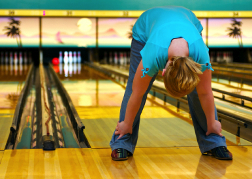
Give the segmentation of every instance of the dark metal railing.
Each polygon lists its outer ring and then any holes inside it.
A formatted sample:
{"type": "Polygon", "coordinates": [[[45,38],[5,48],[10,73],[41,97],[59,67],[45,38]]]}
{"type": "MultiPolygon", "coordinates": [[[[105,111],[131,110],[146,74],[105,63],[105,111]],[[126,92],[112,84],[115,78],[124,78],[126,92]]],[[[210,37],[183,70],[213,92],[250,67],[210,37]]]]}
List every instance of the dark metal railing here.
{"type": "Polygon", "coordinates": [[[250,73],[242,72],[238,72],[227,70],[215,69],[215,70],[212,74],[213,77],[217,78],[217,82],[218,81],[221,79],[225,79],[229,81],[229,83],[232,81],[241,83],[241,85],[246,84],[252,84],[252,74],[250,73]]]}
{"type": "Polygon", "coordinates": [[[8,140],[6,144],[6,148],[13,147],[14,147],[15,142],[16,140],[17,132],[19,129],[19,125],[21,117],[25,103],[25,99],[26,99],[30,89],[30,84],[32,83],[33,75],[34,75],[33,72],[34,67],[33,64],[32,64],[29,69],[29,71],[28,73],[25,81],[26,81],[24,86],[20,93],[18,101],[16,106],[14,115],[12,124],[10,130],[10,132],[8,140]]]}
{"type": "Polygon", "coordinates": [[[235,63],[225,63],[211,62],[211,63],[214,69],[214,67],[217,67],[229,68],[233,69],[248,70],[252,70],[252,64],[250,63],[246,63],[248,64],[244,63],[245,64],[237,63],[233,62],[235,63]]]}
{"type": "Polygon", "coordinates": [[[240,105],[240,106],[252,109],[252,107],[250,106],[245,105],[245,101],[247,101],[252,102],[252,98],[247,96],[237,94],[233,93],[232,93],[218,89],[214,88],[212,88],[213,91],[218,92],[222,94],[222,97],[219,97],[215,95],[214,97],[222,100],[227,101],[234,104],[240,105]],[[236,98],[240,99],[240,103],[236,102],[235,101],[226,99],[226,95],[236,98]]]}
{"type": "MultiPolygon", "coordinates": [[[[222,97],[220,97],[216,95],[214,95],[214,97],[224,101],[228,102],[245,107],[251,109],[252,109],[252,107],[247,105],[246,105],[245,101],[252,102],[252,98],[247,96],[237,94],[228,92],[226,91],[215,88],[212,88],[212,91],[217,92],[222,94],[222,97]],[[240,103],[238,102],[237,102],[230,100],[227,99],[226,96],[231,96],[231,97],[240,99],[240,103]]],[[[159,74],[158,73],[157,80],[163,81],[163,77],[159,74]]],[[[250,78],[247,78],[248,80],[252,82],[252,75],[251,73],[250,78]]],[[[231,80],[230,76],[224,75],[222,76],[229,78],[229,80],[231,80]]],[[[244,79],[243,80],[244,82],[244,79]]]]}
{"type": "Polygon", "coordinates": [[[90,147],[90,145],[87,140],[83,130],[85,129],[85,127],[82,122],[74,106],[70,97],[67,92],[53,68],[52,65],[49,65],[49,70],[53,77],[59,92],[62,98],[62,100],[64,104],[65,105],[71,121],[73,127],[76,135],[80,144],[83,142],[85,143],[87,147],[90,147]]]}

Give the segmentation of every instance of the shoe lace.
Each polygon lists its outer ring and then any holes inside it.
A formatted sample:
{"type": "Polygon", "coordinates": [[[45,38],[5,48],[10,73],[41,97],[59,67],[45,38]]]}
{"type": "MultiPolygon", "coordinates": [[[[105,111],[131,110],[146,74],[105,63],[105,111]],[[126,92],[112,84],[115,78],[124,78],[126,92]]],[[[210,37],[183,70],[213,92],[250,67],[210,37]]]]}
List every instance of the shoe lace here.
{"type": "Polygon", "coordinates": [[[221,147],[225,152],[229,152],[229,150],[224,146],[221,147]]]}

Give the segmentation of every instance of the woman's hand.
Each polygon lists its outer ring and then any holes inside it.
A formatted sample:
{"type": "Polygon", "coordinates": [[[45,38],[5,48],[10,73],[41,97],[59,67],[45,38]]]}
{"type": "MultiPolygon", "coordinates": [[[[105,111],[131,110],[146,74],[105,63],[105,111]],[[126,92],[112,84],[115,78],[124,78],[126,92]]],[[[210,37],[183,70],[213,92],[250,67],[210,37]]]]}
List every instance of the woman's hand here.
{"type": "Polygon", "coordinates": [[[214,119],[214,123],[212,125],[208,125],[208,129],[206,133],[207,136],[212,133],[216,134],[222,137],[224,135],[221,134],[222,128],[221,127],[221,123],[219,121],[215,120],[214,119]]]}
{"type": "Polygon", "coordinates": [[[121,121],[123,122],[118,122],[116,128],[115,135],[119,135],[120,136],[116,139],[119,139],[124,136],[124,135],[130,133],[128,134],[132,134],[132,126],[126,123],[124,122],[126,121],[121,121]]]}

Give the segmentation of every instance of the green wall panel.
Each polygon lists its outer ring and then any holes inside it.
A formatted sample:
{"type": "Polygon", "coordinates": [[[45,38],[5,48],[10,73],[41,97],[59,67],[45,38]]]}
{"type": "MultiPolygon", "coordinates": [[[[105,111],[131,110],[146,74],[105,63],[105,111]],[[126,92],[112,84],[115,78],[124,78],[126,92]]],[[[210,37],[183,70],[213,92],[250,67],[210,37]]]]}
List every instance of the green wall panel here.
{"type": "Polygon", "coordinates": [[[107,0],[109,1],[101,0],[42,0],[0,0],[0,9],[46,9],[65,10],[63,9],[70,10],[145,10],[157,6],[175,5],[179,6],[183,6],[193,10],[211,11],[212,10],[223,11],[227,10],[228,11],[252,11],[252,0],[107,0]]]}

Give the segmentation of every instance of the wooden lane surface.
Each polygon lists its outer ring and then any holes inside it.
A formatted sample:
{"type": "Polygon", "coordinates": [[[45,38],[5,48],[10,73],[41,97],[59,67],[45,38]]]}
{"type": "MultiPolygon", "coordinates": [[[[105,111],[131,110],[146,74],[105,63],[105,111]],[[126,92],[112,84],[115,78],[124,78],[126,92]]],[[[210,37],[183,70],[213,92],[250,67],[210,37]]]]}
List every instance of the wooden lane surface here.
{"type": "MultiPolygon", "coordinates": [[[[86,128],[84,131],[92,148],[109,148],[109,142],[119,117],[121,101],[125,90],[120,86],[109,80],[98,80],[98,82],[93,80],[84,81],[62,81],[72,100],[82,121],[86,128]]],[[[141,117],[139,138],[137,147],[161,147],[184,146],[197,146],[195,134],[189,114],[181,110],[178,113],[176,108],[166,103],[165,109],[153,103],[148,99],[141,117]]],[[[223,133],[227,138],[227,145],[251,145],[251,143],[241,139],[231,134],[224,131],[223,133]]],[[[163,105],[163,101],[159,100],[159,103],[163,105]]],[[[150,99],[151,95],[149,95],[150,99]]]]}
{"type": "MultiPolygon", "coordinates": [[[[229,82],[228,80],[220,79],[217,81],[214,77],[212,80],[212,87],[218,89],[219,89],[232,93],[250,97],[252,96],[252,86],[250,85],[242,84],[235,82],[229,82]]],[[[128,75],[128,67],[124,67],[107,65],[100,65],[101,67],[126,75],[128,75]]],[[[236,102],[239,104],[241,104],[241,100],[238,98],[233,97],[228,95],[225,95],[226,100],[230,100],[231,101],[236,102]]],[[[160,87],[164,88],[163,82],[156,80],[155,82],[154,80],[154,85],[158,85],[160,87]]],[[[252,107],[252,102],[244,100],[244,104],[247,106],[252,107]]],[[[218,97],[222,97],[222,93],[217,92],[213,91],[213,94],[218,97]]]]}
{"type": "MultiPolygon", "coordinates": [[[[243,85],[242,88],[240,83],[233,82],[229,84],[227,81],[228,80],[221,80],[224,82],[212,82],[212,86],[213,88],[220,89],[224,91],[229,92],[231,93],[240,95],[250,97],[252,96],[252,86],[248,85],[243,85]]],[[[225,95],[225,99],[231,101],[235,102],[239,104],[241,104],[241,100],[240,98],[236,98],[228,95],[225,95]]],[[[244,104],[247,106],[252,107],[252,102],[250,101],[244,100],[244,104]]],[[[222,93],[217,92],[213,91],[214,96],[216,96],[222,98],[222,93]]]]}
{"type": "Polygon", "coordinates": [[[4,150],[9,136],[11,124],[12,124],[12,118],[8,117],[1,117],[0,115],[0,132],[1,130],[0,139],[0,149],[1,151],[4,150]]]}
{"type": "Polygon", "coordinates": [[[18,150],[5,150],[2,159],[0,167],[0,178],[10,179],[15,178],[43,179],[80,178],[92,178],[96,179],[107,178],[109,179],[118,178],[126,179],[131,178],[141,178],[145,179],[152,178],[193,178],[202,179],[211,178],[209,179],[223,178],[234,179],[239,178],[250,179],[252,176],[252,146],[232,146],[228,149],[233,153],[234,157],[233,161],[223,161],[215,159],[210,156],[203,156],[196,147],[182,147],[160,148],[136,148],[134,155],[125,161],[113,161],[110,156],[110,149],[57,149],[54,151],[44,151],[40,149],[36,149],[30,150],[26,149],[18,150]]]}
{"type": "Polygon", "coordinates": [[[248,91],[251,92],[252,90],[252,86],[247,84],[242,84],[237,82],[231,81],[229,82],[228,80],[224,79],[218,79],[214,77],[212,77],[212,84],[217,84],[224,85],[224,86],[232,89],[234,88],[242,92],[244,91],[244,92],[248,91]]]}
{"type": "MultiPolygon", "coordinates": [[[[175,107],[170,106],[168,110],[158,107],[146,106],[143,111],[140,124],[139,137],[137,147],[158,147],[191,146],[198,146],[196,138],[192,124],[191,119],[187,118],[185,113],[183,111],[177,112],[175,107]]],[[[107,108],[100,108],[89,108],[89,115],[81,115],[82,108],[77,108],[77,112],[78,112],[81,119],[86,128],[84,131],[87,138],[92,148],[110,148],[109,143],[114,130],[117,123],[120,108],[115,109],[107,108]]],[[[226,138],[227,144],[228,146],[239,145],[252,145],[252,143],[238,137],[230,133],[223,130],[222,133],[226,138]]]]}
{"type": "MultiPolygon", "coordinates": [[[[22,82],[2,82],[1,80],[0,85],[0,132],[0,150],[4,150],[9,136],[10,130],[16,106],[22,86],[22,82]]],[[[8,78],[8,76],[5,76],[5,78],[8,78]]]]}
{"type": "MultiPolygon", "coordinates": [[[[247,85],[245,84],[241,85],[241,83],[233,82],[232,81],[230,82],[227,80],[223,79],[219,79],[219,82],[217,82],[217,79],[213,78],[212,85],[213,88],[218,88],[224,90],[228,92],[230,92],[246,96],[251,96],[252,94],[252,87],[251,85],[247,85]]],[[[110,70],[117,71],[115,72],[121,73],[125,75],[128,75],[128,67],[113,66],[109,65],[100,65],[102,67],[106,68],[110,70]]],[[[100,64],[96,64],[98,65],[100,64]]],[[[251,71],[250,73],[252,73],[251,71]]]]}
{"type": "Polygon", "coordinates": [[[102,158],[102,164],[106,163],[105,167],[109,172],[111,178],[171,178],[223,178],[235,178],[237,177],[250,178],[252,175],[251,169],[252,167],[250,159],[251,159],[250,153],[251,151],[251,147],[230,147],[231,152],[235,155],[238,153],[234,160],[235,161],[218,161],[208,156],[203,156],[197,151],[195,147],[185,147],[181,148],[137,148],[134,154],[134,156],[127,161],[118,163],[116,163],[113,161],[109,160],[108,151],[104,150],[96,150],[102,158]],[[119,171],[117,170],[121,171],[116,173],[113,171],[119,171]],[[243,163],[243,158],[245,160],[243,163]]]}
{"type": "MultiPolygon", "coordinates": [[[[228,102],[223,101],[216,98],[215,99],[215,104],[218,109],[221,109],[228,112],[233,113],[239,116],[241,116],[249,120],[251,119],[252,120],[251,118],[252,114],[252,110],[247,108],[242,107],[234,104],[231,104],[228,102]]],[[[154,84],[157,86],[162,88],[163,86],[163,82],[158,81],[154,81],[154,84]]]]}
{"type": "Polygon", "coordinates": [[[30,65],[6,65],[0,64],[0,81],[10,82],[11,81],[15,81],[13,82],[20,81],[25,81],[27,74],[29,70],[30,65]]]}
{"type": "MultiPolygon", "coordinates": [[[[219,83],[214,77],[214,80],[212,82],[212,87],[215,88],[224,90],[228,92],[229,92],[246,96],[251,96],[252,94],[252,87],[251,85],[247,85],[245,84],[241,85],[241,83],[234,82],[230,82],[227,80],[223,79],[219,79],[219,83]]],[[[113,66],[109,65],[100,65],[103,67],[108,69],[113,70],[119,73],[121,73],[127,75],[128,75],[128,71],[126,67],[113,66]]],[[[252,73],[251,71],[250,73],[252,73]]]]}
{"type": "Polygon", "coordinates": [[[22,82],[0,82],[0,109],[15,109],[16,104],[19,96],[19,94],[21,91],[23,84],[22,82]]]}
{"type": "Polygon", "coordinates": [[[51,178],[55,179],[62,178],[102,178],[103,175],[102,170],[99,169],[99,163],[97,163],[97,157],[93,153],[92,149],[58,149],[54,151],[44,151],[41,149],[31,149],[33,150],[26,149],[21,150],[5,150],[4,155],[1,162],[0,171],[0,178],[51,178]]]}
{"type": "Polygon", "coordinates": [[[3,149],[4,150],[10,133],[10,129],[12,122],[15,110],[16,105],[21,91],[24,84],[23,80],[24,81],[27,74],[28,67],[26,65],[26,68],[22,72],[20,67],[19,65],[18,69],[14,69],[12,72],[10,66],[6,66],[0,65],[0,161],[1,161],[3,153],[3,149]]]}
{"type": "MultiPolygon", "coordinates": [[[[138,142],[137,147],[157,147],[184,146],[197,146],[197,144],[195,136],[194,131],[190,124],[174,116],[170,113],[165,110],[158,107],[152,106],[154,107],[146,106],[143,111],[140,124],[139,138],[138,142]]],[[[109,148],[109,142],[110,140],[118,120],[119,108],[118,109],[116,117],[112,112],[110,116],[109,115],[111,111],[108,107],[106,112],[103,108],[100,115],[99,114],[101,109],[93,109],[94,114],[92,119],[85,119],[86,116],[80,116],[84,125],[86,126],[85,133],[92,148],[102,148],[106,147],[109,148]],[[104,116],[96,118],[96,114],[97,116],[104,116]],[[107,113],[106,115],[102,115],[103,113],[107,113]]],[[[79,111],[78,107],[76,111],[79,111]]]]}

